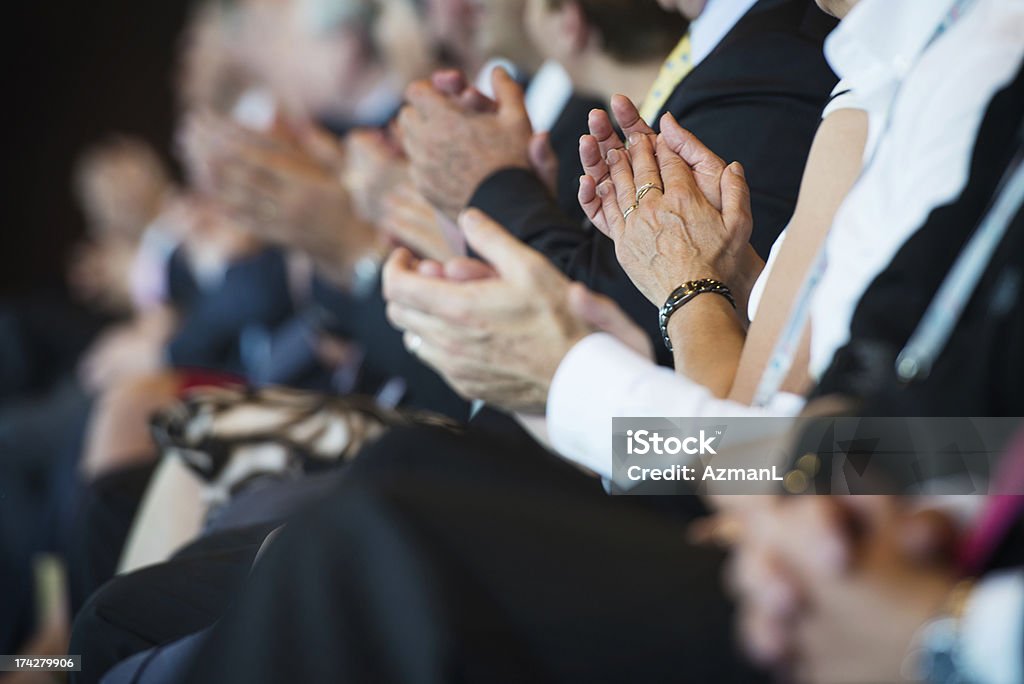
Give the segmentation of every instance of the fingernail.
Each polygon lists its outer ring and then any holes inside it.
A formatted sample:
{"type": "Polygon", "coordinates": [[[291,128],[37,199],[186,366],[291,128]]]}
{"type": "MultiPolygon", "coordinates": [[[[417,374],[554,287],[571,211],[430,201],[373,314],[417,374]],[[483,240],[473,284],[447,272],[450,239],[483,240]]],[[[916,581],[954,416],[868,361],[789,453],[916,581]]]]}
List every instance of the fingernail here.
{"type": "Polygon", "coordinates": [[[606,156],[607,164],[615,164],[618,160],[618,149],[610,149],[606,156]]]}
{"type": "Polygon", "coordinates": [[[739,162],[733,162],[730,166],[730,170],[735,174],[741,178],[745,178],[745,174],[744,170],[742,166],[739,162]]]}
{"type": "Polygon", "coordinates": [[[611,189],[611,185],[610,181],[604,181],[599,185],[597,189],[597,193],[601,198],[605,197],[609,193],[611,189]]]}
{"type": "Polygon", "coordinates": [[[635,132],[630,134],[628,139],[631,146],[637,145],[641,140],[641,135],[635,132]]]}

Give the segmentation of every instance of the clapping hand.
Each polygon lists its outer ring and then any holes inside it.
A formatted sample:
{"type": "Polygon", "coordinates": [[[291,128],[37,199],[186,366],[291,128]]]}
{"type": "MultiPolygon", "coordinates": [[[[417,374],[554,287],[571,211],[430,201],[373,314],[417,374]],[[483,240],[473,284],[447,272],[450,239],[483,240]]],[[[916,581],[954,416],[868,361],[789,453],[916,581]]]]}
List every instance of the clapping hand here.
{"type": "Polygon", "coordinates": [[[586,175],[581,179],[580,203],[594,224],[615,242],[617,258],[634,283],[654,305],[661,306],[674,289],[686,281],[713,278],[729,285],[742,311],[762,263],[749,245],[752,222],[749,194],[741,164],[735,162],[727,165],[668,115],[662,118],[662,133],[655,136],[626,98],[616,97],[612,106],[631,144],[624,148],[604,112],[591,112],[591,135],[581,138],[580,152],[586,175]]]}
{"type": "Polygon", "coordinates": [[[650,357],[650,341],[612,301],[570,281],[539,253],[529,248],[479,211],[467,210],[458,220],[469,246],[488,263],[460,257],[443,264],[418,261],[407,249],[397,249],[384,268],[383,280],[390,322],[405,332],[407,348],[440,373],[463,397],[483,400],[509,410],[530,413],[543,413],[554,372],[570,349],[584,337],[598,330],[607,332],[650,357]]]}

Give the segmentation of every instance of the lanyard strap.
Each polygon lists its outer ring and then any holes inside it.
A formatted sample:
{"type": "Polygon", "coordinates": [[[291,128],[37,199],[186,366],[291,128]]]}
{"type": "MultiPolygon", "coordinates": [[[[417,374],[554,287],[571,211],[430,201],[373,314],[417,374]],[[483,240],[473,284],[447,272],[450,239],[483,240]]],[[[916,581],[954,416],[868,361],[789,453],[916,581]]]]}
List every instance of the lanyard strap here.
{"type": "MultiPolygon", "coordinates": [[[[754,395],[752,405],[762,407],[768,405],[782,386],[795,358],[805,326],[810,317],[810,312],[814,294],[827,269],[827,236],[814,259],[808,273],[797,294],[796,299],[764,370],[754,395]]],[[[919,53],[918,61],[930,46],[951,28],[976,0],[955,0],[943,19],[919,53]]],[[[892,112],[903,85],[902,81],[890,100],[889,111],[883,131],[864,164],[858,179],[858,184],[873,165],[877,157],[877,152],[891,126],[892,112]]]]}
{"type": "Polygon", "coordinates": [[[954,329],[1011,223],[1024,202],[1024,150],[1020,150],[1013,159],[997,189],[994,202],[965,248],[961,252],[907,343],[896,359],[895,367],[898,377],[905,382],[926,378],[935,361],[945,347],[954,329]]]}

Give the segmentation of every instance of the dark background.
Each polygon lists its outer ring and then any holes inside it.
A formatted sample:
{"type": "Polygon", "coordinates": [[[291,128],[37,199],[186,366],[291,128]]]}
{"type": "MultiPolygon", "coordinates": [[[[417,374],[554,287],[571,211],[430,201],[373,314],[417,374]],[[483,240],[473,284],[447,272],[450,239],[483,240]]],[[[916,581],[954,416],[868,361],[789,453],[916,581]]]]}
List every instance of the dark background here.
{"type": "Polygon", "coordinates": [[[70,181],[74,157],[85,146],[115,132],[133,133],[151,142],[169,158],[174,116],[172,87],[178,37],[192,3],[187,0],[34,0],[3,3],[2,69],[3,147],[1,152],[3,188],[0,231],[0,296],[25,293],[60,286],[69,248],[83,229],[83,221],[71,194],[70,181]]]}

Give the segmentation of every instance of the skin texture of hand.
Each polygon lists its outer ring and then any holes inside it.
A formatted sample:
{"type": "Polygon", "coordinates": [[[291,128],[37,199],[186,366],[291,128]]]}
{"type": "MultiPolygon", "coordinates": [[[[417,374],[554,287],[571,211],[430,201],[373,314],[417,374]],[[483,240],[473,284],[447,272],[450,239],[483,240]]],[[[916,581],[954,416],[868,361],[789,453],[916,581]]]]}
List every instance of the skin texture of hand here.
{"type": "Polygon", "coordinates": [[[241,128],[222,118],[207,115],[195,118],[190,126],[187,157],[199,186],[214,197],[228,213],[257,235],[308,253],[323,273],[343,285],[349,282],[354,264],[363,256],[376,249],[378,238],[375,228],[359,215],[336,167],[344,159],[340,152],[331,164],[290,142],[241,128]]]}
{"type": "Polygon", "coordinates": [[[399,187],[385,198],[379,220],[379,227],[390,239],[414,252],[419,257],[443,262],[464,254],[465,248],[463,237],[457,226],[437,210],[409,183],[399,187]]]}
{"type": "Polygon", "coordinates": [[[404,248],[394,251],[382,274],[390,321],[406,333],[406,342],[412,352],[441,373],[453,388],[466,398],[481,399],[508,410],[536,414],[544,410],[552,377],[565,354],[582,338],[597,330],[605,330],[650,356],[648,339],[610,300],[587,291],[582,285],[571,283],[540,254],[519,242],[499,225],[474,209],[462,214],[459,222],[470,247],[490,263],[461,258],[445,263],[419,262],[404,248]]]}
{"type": "Polygon", "coordinates": [[[740,631],[749,654],[760,664],[788,673],[798,681],[829,682],[900,681],[906,653],[918,628],[941,609],[955,583],[950,560],[954,537],[949,519],[939,512],[915,510],[896,497],[806,497],[767,500],[743,512],[740,539],[734,551],[728,580],[740,604],[740,631]]]}
{"type": "Polygon", "coordinates": [[[369,222],[378,221],[384,209],[385,199],[408,180],[408,163],[398,145],[384,131],[368,129],[356,129],[345,137],[345,161],[343,179],[356,209],[363,220],[369,222]]]}
{"type": "Polygon", "coordinates": [[[450,95],[461,83],[450,83],[446,89],[440,89],[432,82],[420,81],[408,86],[406,97],[408,104],[401,112],[399,122],[404,149],[411,162],[411,175],[416,186],[431,203],[452,219],[465,207],[476,188],[490,175],[504,168],[531,168],[529,151],[532,129],[525,109],[523,90],[503,69],[495,69],[492,76],[496,100],[494,112],[480,109],[486,105],[467,88],[459,95],[450,95]]]}
{"type": "Polygon", "coordinates": [[[652,143],[651,136],[633,133],[629,151],[612,147],[606,156],[609,177],[596,186],[607,234],[615,241],[618,260],[632,280],[651,302],[660,307],[675,288],[688,280],[715,278],[729,284],[740,305],[745,302],[751,286],[749,240],[752,223],[748,188],[740,164],[734,163],[725,168],[711,192],[706,194],[689,164],[678,151],[683,143],[692,139],[669,114],[663,120],[663,133],[652,143]],[[648,184],[654,186],[627,218],[622,215],[626,208],[634,205],[637,189],[648,184]]]}
{"type": "Polygon", "coordinates": [[[557,180],[559,168],[559,163],[550,141],[549,133],[535,133],[530,141],[528,152],[530,162],[534,171],[544,184],[553,197],[557,195],[557,180]]]}

